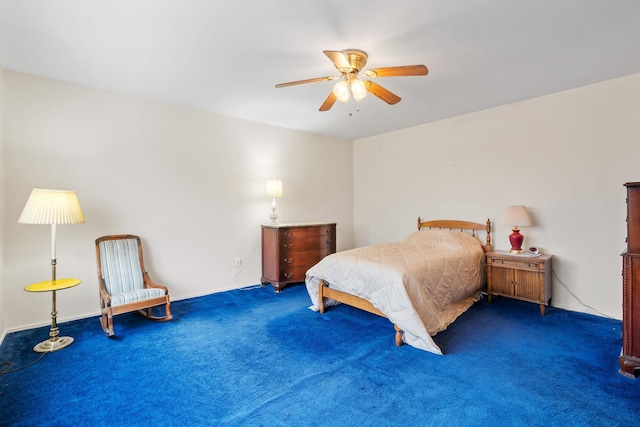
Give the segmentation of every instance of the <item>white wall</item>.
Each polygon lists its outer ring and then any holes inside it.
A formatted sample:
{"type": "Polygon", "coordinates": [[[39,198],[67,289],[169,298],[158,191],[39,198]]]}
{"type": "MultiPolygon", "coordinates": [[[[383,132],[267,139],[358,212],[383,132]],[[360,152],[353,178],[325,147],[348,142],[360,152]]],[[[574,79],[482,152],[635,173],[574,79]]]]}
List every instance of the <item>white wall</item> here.
{"type": "Polygon", "coordinates": [[[544,252],[553,253],[553,305],[579,311],[592,312],[583,303],[606,315],[621,319],[621,253],[625,247],[626,225],[625,182],[640,181],[640,74],[568,91],[360,140],[354,142],[354,244],[358,246],[399,239],[414,230],[417,216],[432,219],[452,218],[483,222],[489,217],[495,224],[493,236],[495,249],[508,249],[510,228],[499,224],[505,205],[525,204],[532,215],[534,226],[522,229],[526,246],[540,246],[544,252]],[[578,302],[562,285],[561,281],[583,302],[578,302]]]}
{"type": "Polygon", "coordinates": [[[279,222],[337,221],[337,245],[339,250],[353,246],[352,142],[229,118],[189,108],[158,103],[4,70],[4,165],[5,177],[4,268],[0,305],[8,331],[50,323],[51,295],[25,293],[24,285],[50,279],[50,226],[17,224],[17,220],[33,187],[76,190],[87,223],[57,227],[57,277],[76,277],[84,280],[80,286],[58,293],[58,321],[92,315],[99,313],[94,239],[105,234],[130,233],[142,236],[146,266],[153,279],[169,287],[174,300],[259,283],[261,275],[260,250],[260,224],[269,222],[271,200],[264,196],[266,180],[274,176],[283,179],[284,197],[278,201],[279,222]],[[235,256],[244,259],[241,268],[234,267],[235,256]]]}

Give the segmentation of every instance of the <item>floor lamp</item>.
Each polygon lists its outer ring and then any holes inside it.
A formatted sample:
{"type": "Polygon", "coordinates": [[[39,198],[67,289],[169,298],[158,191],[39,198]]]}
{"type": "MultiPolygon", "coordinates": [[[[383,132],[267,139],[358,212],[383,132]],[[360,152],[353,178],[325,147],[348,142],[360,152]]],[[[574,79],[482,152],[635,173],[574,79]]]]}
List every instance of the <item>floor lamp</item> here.
{"type": "Polygon", "coordinates": [[[45,282],[29,286],[24,290],[33,291],[52,291],[52,309],[51,316],[52,322],[48,340],[46,340],[34,347],[35,351],[44,352],[58,350],[67,346],[73,342],[73,337],[60,337],[57,325],[56,296],[56,291],[73,286],[68,280],[76,280],[76,285],[81,282],[75,279],[56,280],[56,225],[61,224],[72,224],[85,223],[84,218],[75,192],[71,191],[42,189],[33,189],[17,222],[27,224],[42,224],[51,225],[51,282],[45,282]]]}

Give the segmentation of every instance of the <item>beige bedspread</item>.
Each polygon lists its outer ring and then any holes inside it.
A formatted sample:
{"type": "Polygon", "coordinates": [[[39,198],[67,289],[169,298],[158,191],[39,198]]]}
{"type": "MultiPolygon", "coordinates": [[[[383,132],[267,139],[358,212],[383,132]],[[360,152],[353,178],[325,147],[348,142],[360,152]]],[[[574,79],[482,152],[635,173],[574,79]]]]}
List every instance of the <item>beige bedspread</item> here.
{"type": "MultiPolygon", "coordinates": [[[[369,301],[403,331],[403,341],[415,347],[438,354],[443,354],[431,337],[444,329],[479,299],[479,291],[485,284],[485,254],[479,241],[468,233],[444,230],[422,230],[415,232],[398,242],[358,248],[329,255],[306,272],[306,287],[312,302],[311,309],[318,310],[317,300],[319,280],[323,279],[329,287],[361,297],[369,301]]],[[[337,303],[330,300],[325,305],[337,303]]]]}

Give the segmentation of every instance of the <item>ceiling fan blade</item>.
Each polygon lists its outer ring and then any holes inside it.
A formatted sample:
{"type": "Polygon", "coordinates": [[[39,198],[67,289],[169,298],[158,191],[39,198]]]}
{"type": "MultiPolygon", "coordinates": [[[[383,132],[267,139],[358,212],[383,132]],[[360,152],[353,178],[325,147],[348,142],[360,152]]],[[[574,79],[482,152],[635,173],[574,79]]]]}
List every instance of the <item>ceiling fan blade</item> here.
{"type": "Polygon", "coordinates": [[[428,74],[428,68],[424,65],[408,65],[410,66],[405,66],[387,67],[370,69],[366,70],[364,74],[368,77],[372,78],[379,77],[407,76],[420,76],[428,74]]]}
{"type": "Polygon", "coordinates": [[[327,111],[332,108],[332,107],[337,99],[336,95],[332,92],[331,92],[319,109],[319,111],[327,111]]]}
{"type": "Polygon", "coordinates": [[[352,69],[351,65],[343,51],[336,51],[326,50],[322,52],[332,61],[334,65],[339,71],[344,72],[348,72],[352,69]]]}
{"type": "Polygon", "coordinates": [[[341,76],[337,77],[324,77],[314,78],[302,80],[276,84],[275,87],[278,88],[296,85],[301,84],[317,82],[332,80],[334,79],[341,78],[341,76]]]}
{"type": "Polygon", "coordinates": [[[369,81],[365,81],[365,85],[367,89],[367,91],[391,105],[398,103],[401,99],[401,98],[379,85],[373,82],[369,81]]]}

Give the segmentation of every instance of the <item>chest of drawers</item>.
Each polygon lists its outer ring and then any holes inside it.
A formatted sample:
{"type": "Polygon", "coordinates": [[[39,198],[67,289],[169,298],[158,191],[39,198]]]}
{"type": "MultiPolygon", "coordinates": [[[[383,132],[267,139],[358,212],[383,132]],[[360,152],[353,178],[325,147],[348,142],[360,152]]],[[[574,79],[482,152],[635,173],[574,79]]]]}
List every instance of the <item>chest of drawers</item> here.
{"type": "Polygon", "coordinates": [[[311,224],[286,224],[262,225],[262,276],[261,280],[262,286],[271,283],[275,291],[279,292],[289,283],[304,282],[306,271],[326,256],[336,252],[336,223],[313,223],[311,224]]]}

